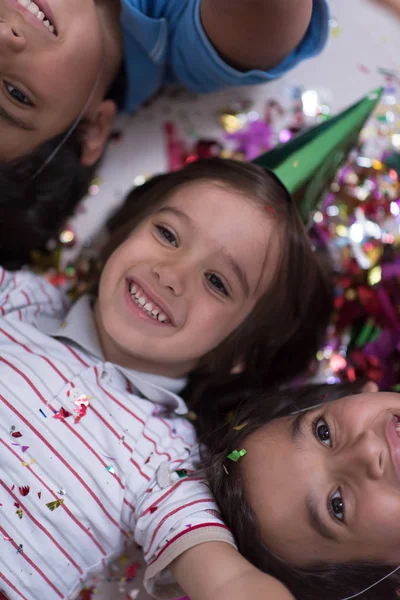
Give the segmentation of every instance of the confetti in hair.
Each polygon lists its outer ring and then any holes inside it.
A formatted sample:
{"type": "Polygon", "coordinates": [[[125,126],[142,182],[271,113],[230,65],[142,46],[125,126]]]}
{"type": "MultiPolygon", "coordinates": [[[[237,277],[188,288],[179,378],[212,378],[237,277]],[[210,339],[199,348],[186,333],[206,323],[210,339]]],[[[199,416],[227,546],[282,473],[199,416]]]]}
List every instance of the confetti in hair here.
{"type": "Polygon", "coordinates": [[[236,426],[233,428],[235,431],[240,431],[246,427],[247,425],[247,423],[243,423],[243,424],[236,426]]]}
{"type": "Polygon", "coordinates": [[[228,459],[234,462],[238,462],[240,459],[241,458],[247,454],[245,453],[247,453],[245,449],[243,449],[239,451],[238,450],[234,450],[229,454],[227,456],[228,459]]]}

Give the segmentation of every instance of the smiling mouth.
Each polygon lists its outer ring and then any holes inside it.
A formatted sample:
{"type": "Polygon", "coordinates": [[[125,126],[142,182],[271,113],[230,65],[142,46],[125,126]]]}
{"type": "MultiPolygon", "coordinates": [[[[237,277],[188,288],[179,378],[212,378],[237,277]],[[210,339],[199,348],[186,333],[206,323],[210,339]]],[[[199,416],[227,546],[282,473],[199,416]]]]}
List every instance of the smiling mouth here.
{"type": "Polygon", "coordinates": [[[17,3],[23,7],[40,21],[49,31],[55,35],[57,35],[57,33],[54,25],[47,16],[40,8],[36,3],[30,0],[17,0],[17,3]]]}
{"type": "Polygon", "coordinates": [[[172,323],[168,316],[163,311],[144,291],[139,285],[132,281],[129,284],[129,291],[132,299],[138,307],[144,311],[147,315],[151,317],[155,320],[163,324],[168,325],[172,325],[172,323]]]}

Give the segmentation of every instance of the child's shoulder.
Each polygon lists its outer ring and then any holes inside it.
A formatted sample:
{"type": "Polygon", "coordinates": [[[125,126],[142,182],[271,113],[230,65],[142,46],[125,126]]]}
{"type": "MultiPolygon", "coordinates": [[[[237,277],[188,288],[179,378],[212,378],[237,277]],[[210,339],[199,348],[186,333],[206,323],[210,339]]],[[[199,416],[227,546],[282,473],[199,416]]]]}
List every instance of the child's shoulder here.
{"type": "Polygon", "coordinates": [[[27,312],[37,316],[42,313],[53,314],[67,311],[69,303],[67,298],[63,291],[53,285],[49,281],[42,277],[27,270],[23,270],[12,272],[6,270],[0,266],[0,317],[4,317],[17,312],[21,321],[22,315],[27,312]]]}

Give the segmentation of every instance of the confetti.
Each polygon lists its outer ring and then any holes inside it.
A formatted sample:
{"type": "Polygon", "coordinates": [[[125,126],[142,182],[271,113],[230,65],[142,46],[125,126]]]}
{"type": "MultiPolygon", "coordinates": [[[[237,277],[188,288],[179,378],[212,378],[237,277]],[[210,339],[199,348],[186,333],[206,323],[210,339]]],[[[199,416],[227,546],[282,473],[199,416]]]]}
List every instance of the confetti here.
{"type": "Polygon", "coordinates": [[[241,451],[235,450],[233,451],[229,454],[227,456],[228,459],[234,462],[238,462],[240,458],[247,454],[245,449],[239,450],[241,451]]]}
{"type": "Polygon", "coordinates": [[[152,515],[158,508],[158,506],[152,506],[149,509],[149,511],[152,515]]]}
{"type": "Polygon", "coordinates": [[[43,410],[41,409],[39,409],[39,411],[42,415],[43,417],[47,418],[47,416],[43,410]]]}
{"type": "Polygon", "coordinates": [[[29,448],[29,446],[21,446],[21,450],[24,454],[29,448]]]}
{"type": "Polygon", "coordinates": [[[129,579],[133,579],[136,577],[137,571],[140,567],[141,566],[140,562],[137,561],[128,566],[125,574],[128,580],[129,579]]]}
{"type": "Polygon", "coordinates": [[[61,407],[59,411],[55,414],[54,413],[53,418],[57,419],[62,420],[66,419],[72,416],[72,414],[62,407],[61,407]]]}
{"type": "Polygon", "coordinates": [[[38,498],[41,499],[42,492],[40,490],[37,494],[38,498]]]}
{"type": "Polygon", "coordinates": [[[35,463],[35,459],[31,458],[29,462],[25,461],[22,461],[22,467],[28,467],[34,464],[35,463]]]}
{"type": "Polygon", "coordinates": [[[235,431],[240,431],[244,429],[247,425],[247,423],[243,423],[243,424],[236,426],[233,428],[235,431]]]}
{"type": "MultiPolygon", "coordinates": [[[[18,438],[22,437],[22,434],[18,431],[14,431],[11,434],[13,438],[18,438]]],[[[13,430],[13,428],[11,429],[13,430]]]]}
{"type": "Polygon", "coordinates": [[[14,505],[17,508],[16,513],[18,515],[19,519],[22,519],[23,517],[23,511],[20,506],[21,505],[17,502],[15,502],[14,505]]]}
{"type": "Polygon", "coordinates": [[[22,554],[23,552],[23,544],[19,544],[17,551],[17,553],[22,554]]]}
{"type": "Polygon", "coordinates": [[[115,470],[113,466],[112,465],[108,465],[110,466],[107,466],[107,471],[111,473],[111,474],[115,474],[115,470]]]}
{"type": "Polygon", "coordinates": [[[176,472],[179,478],[184,478],[188,476],[188,471],[185,469],[179,469],[181,470],[177,470],[176,472]]]}
{"type": "Polygon", "coordinates": [[[56,510],[58,508],[64,503],[64,499],[58,499],[58,500],[47,503],[46,504],[47,507],[52,511],[56,510]]]}
{"type": "Polygon", "coordinates": [[[27,486],[20,486],[19,489],[19,493],[23,496],[27,496],[29,494],[30,490],[30,486],[26,485],[27,486]]]}

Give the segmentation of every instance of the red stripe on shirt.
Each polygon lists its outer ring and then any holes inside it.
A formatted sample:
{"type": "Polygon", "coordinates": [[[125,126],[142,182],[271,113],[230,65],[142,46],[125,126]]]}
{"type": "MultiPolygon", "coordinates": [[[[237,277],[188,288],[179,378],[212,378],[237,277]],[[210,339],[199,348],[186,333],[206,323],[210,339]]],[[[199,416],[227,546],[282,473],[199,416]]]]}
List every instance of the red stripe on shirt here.
{"type": "MultiPolygon", "coordinates": [[[[99,460],[103,467],[107,468],[107,464],[88,442],[84,437],[80,435],[78,431],[74,427],[64,420],[64,424],[71,433],[80,440],[81,443],[99,460]]],[[[0,357],[0,361],[2,361],[21,376],[32,388],[44,404],[47,406],[47,402],[27,376],[14,365],[5,359],[0,357]]],[[[118,482],[121,488],[124,489],[124,486],[118,475],[114,474],[114,476],[118,482]]],[[[53,407],[49,406],[48,405],[48,409],[53,411],[54,415],[56,411],[53,407]]],[[[68,381],[67,379],[64,381],[68,381]]]]}
{"type": "Polygon", "coordinates": [[[198,477],[189,477],[191,478],[186,478],[179,481],[174,485],[170,487],[168,491],[149,507],[143,512],[143,516],[150,512],[154,507],[158,505],[173,492],[175,491],[177,487],[188,481],[204,481],[204,478],[198,477]]]}
{"type": "Polygon", "coordinates": [[[182,531],[173,538],[167,542],[167,543],[159,553],[154,560],[149,563],[148,566],[154,564],[160,557],[172,544],[183,536],[195,530],[200,529],[207,527],[217,527],[229,531],[228,527],[223,524],[219,524],[214,522],[204,523],[196,525],[185,531],[182,531]]]}
{"type": "Polygon", "coordinates": [[[83,571],[81,568],[74,560],[62,547],[55,539],[45,528],[42,524],[33,517],[32,513],[28,510],[19,497],[16,496],[6,485],[1,479],[0,484],[13,499],[13,500],[19,504],[26,514],[31,520],[46,536],[71,563],[78,571],[83,576],[83,571]]]}
{"type": "Polygon", "coordinates": [[[23,290],[22,289],[21,293],[26,299],[28,307],[29,306],[31,305],[31,301],[30,298],[27,293],[23,290]]]}
{"type": "MultiPolygon", "coordinates": [[[[91,540],[97,547],[104,556],[107,556],[107,553],[102,547],[90,531],[86,528],[84,526],[79,519],[77,519],[73,513],[69,509],[65,503],[63,503],[60,508],[66,512],[66,513],[74,522],[91,540]]],[[[34,469],[28,465],[26,468],[41,484],[52,496],[54,499],[58,499],[58,497],[53,491],[39,476],[34,469]]],[[[24,461],[22,457],[18,456],[17,452],[12,448],[1,438],[0,441],[16,458],[20,462],[24,461]]]]}
{"type": "MultiPolygon", "coordinates": [[[[60,598],[64,598],[64,594],[61,593],[57,588],[47,577],[41,570],[27,555],[25,551],[24,551],[18,555],[21,559],[25,560],[31,566],[35,569],[35,570],[46,582],[55,592],[60,598]]],[[[19,547],[13,539],[8,534],[0,524],[0,531],[3,536],[10,538],[7,543],[11,543],[17,552],[19,547]]]]}
{"type": "Polygon", "coordinates": [[[148,481],[152,480],[151,479],[149,476],[142,471],[138,463],[137,463],[131,456],[130,461],[136,468],[143,477],[148,481]]]}
{"type": "Polygon", "coordinates": [[[69,350],[72,355],[80,362],[86,367],[89,368],[90,365],[84,361],[74,349],[65,342],[62,342],[66,349],[69,350]]]}
{"type": "Polygon", "coordinates": [[[10,334],[4,330],[0,328],[0,332],[11,341],[22,348],[29,353],[39,357],[45,361],[59,376],[66,384],[68,382],[68,378],[66,378],[52,362],[47,357],[40,354],[36,353],[26,345],[16,339],[10,334]]]}
{"type": "Polygon", "coordinates": [[[106,509],[99,499],[82,478],[68,463],[62,456],[32,425],[22,414],[17,411],[15,407],[0,394],[0,400],[2,400],[10,410],[12,410],[25,425],[34,432],[37,437],[48,447],[59,460],[76,478],[81,484],[114,526],[116,526],[121,532],[124,535],[128,538],[129,536],[106,509]]]}
{"type": "MultiPolygon", "coordinates": [[[[4,574],[0,572],[0,579],[2,579],[10,589],[12,589],[18,596],[24,600],[28,600],[10,581],[6,578],[4,574]]],[[[1,593],[1,589],[0,591],[1,593]]]]}
{"type": "Polygon", "coordinates": [[[210,498],[205,498],[203,499],[199,499],[186,504],[176,508],[167,514],[158,524],[156,528],[153,533],[148,549],[144,554],[145,558],[149,552],[151,547],[158,532],[167,519],[171,517],[180,511],[186,508],[197,504],[206,502],[210,503],[210,498]]]}
{"type": "MultiPolygon", "coordinates": [[[[97,367],[95,367],[96,380],[98,385],[106,395],[123,409],[136,419],[142,424],[145,425],[145,421],[139,417],[125,405],[112,395],[101,385],[100,380],[99,373],[97,367]]],[[[143,437],[153,444],[156,453],[160,456],[166,456],[170,461],[171,457],[168,453],[158,451],[156,442],[148,436],[143,432],[143,437]]]]}

